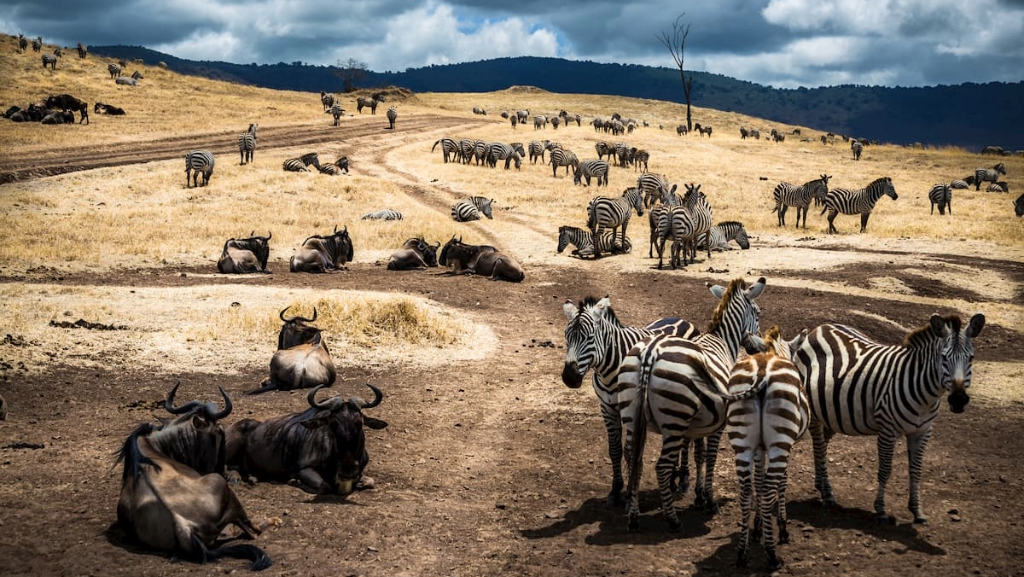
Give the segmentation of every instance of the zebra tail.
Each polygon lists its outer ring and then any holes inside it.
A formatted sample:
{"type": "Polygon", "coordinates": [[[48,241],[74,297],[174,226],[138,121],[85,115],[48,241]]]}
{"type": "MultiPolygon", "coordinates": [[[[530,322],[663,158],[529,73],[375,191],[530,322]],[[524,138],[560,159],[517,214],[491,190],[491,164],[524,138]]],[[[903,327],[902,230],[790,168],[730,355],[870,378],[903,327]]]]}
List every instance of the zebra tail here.
{"type": "Polygon", "coordinates": [[[635,405],[633,419],[633,433],[632,442],[629,448],[629,472],[626,495],[634,495],[639,490],[642,462],[645,449],[647,433],[647,402],[650,374],[653,367],[653,347],[647,346],[643,352],[639,368],[637,393],[634,401],[635,405]]]}
{"type": "Polygon", "coordinates": [[[745,400],[753,397],[761,393],[767,386],[769,378],[768,374],[765,374],[749,388],[745,391],[730,395],[724,395],[723,398],[728,402],[735,402],[745,400]]]}
{"type": "Polygon", "coordinates": [[[432,147],[431,152],[435,152],[434,151],[436,147],[440,142],[440,140],[437,141],[436,140],[432,147]]]}

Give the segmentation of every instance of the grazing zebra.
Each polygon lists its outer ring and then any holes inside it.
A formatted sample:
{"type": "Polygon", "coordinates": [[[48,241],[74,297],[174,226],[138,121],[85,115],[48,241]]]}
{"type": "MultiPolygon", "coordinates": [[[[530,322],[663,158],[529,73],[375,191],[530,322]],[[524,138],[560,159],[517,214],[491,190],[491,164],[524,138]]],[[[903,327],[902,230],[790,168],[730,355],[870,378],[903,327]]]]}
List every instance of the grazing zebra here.
{"type": "Polygon", "coordinates": [[[557,177],[557,169],[560,167],[565,167],[565,174],[568,175],[570,167],[574,170],[578,167],[580,163],[576,155],[572,151],[564,149],[560,146],[552,148],[550,155],[550,162],[553,172],[553,177],[557,177]]]}
{"type": "MultiPolygon", "coordinates": [[[[639,217],[643,215],[643,200],[638,188],[627,188],[619,198],[613,198],[598,196],[592,199],[588,204],[587,211],[588,216],[587,225],[595,239],[599,238],[603,229],[620,229],[621,235],[626,238],[628,223],[634,209],[639,217]]],[[[596,244],[594,254],[595,258],[601,258],[601,246],[596,244]]]]}
{"type": "Polygon", "coordinates": [[[851,140],[851,148],[854,160],[859,161],[862,153],[863,147],[862,143],[856,140],[851,140]]]}
{"type": "Polygon", "coordinates": [[[475,161],[476,165],[483,165],[487,159],[488,143],[481,140],[475,141],[472,153],[472,157],[475,161]]]}
{"type": "Polygon", "coordinates": [[[615,159],[618,166],[625,167],[629,161],[630,147],[624,142],[617,142],[614,146],[615,159]]]}
{"type": "Polygon", "coordinates": [[[432,153],[439,143],[441,145],[444,163],[448,163],[450,158],[454,161],[461,157],[461,150],[458,143],[453,139],[444,137],[435,142],[431,150],[432,153]]]}
{"type": "Polygon", "coordinates": [[[479,220],[481,213],[489,219],[493,219],[492,212],[492,207],[493,199],[488,199],[481,196],[473,196],[468,199],[457,202],[451,209],[451,217],[457,222],[463,222],[479,220]]]}
{"type": "Polygon", "coordinates": [[[365,214],[361,216],[361,220],[382,220],[386,221],[399,220],[403,220],[403,215],[398,211],[390,209],[383,209],[378,211],[365,214]]]}
{"type": "Polygon", "coordinates": [[[650,157],[650,153],[646,150],[641,149],[634,152],[632,160],[634,167],[635,171],[639,169],[641,164],[643,165],[643,171],[647,172],[648,168],[648,164],[650,157]]]}
{"type": "Polygon", "coordinates": [[[339,126],[340,122],[340,117],[344,116],[344,110],[340,103],[335,103],[324,113],[328,113],[333,116],[334,122],[333,126],[339,126]]]}
{"type": "Polygon", "coordinates": [[[511,115],[509,120],[510,120],[511,127],[515,130],[519,121],[518,122],[518,117],[515,115],[511,115]]]}
{"type": "MultiPolygon", "coordinates": [[[[687,191],[678,205],[672,206],[659,218],[658,225],[659,247],[658,245],[659,258],[658,269],[662,269],[664,245],[669,235],[673,238],[669,265],[674,269],[680,266],[686,266],[688,259],[691,263],[695,261],[697,239],[701,233],[707,233],[712,227],[713,212],[704,195],[700,190],[700,185],[686,184],[687,191]],[[680,252],[682,252],[682,258],[680,262],[680,252]]],[[[707,255],[710,259],[710,246],[707,246],[707,255]]]]}
{"type": "Polygon", "coordinates": [[[716,251],[723,251],[732,250],[729,241],[735,241],[744,250],[749,249],[749,238],[742,223],[735,221],[725,221],[715,225],[707,232],[703,232],[697,235],[696,246],[698,250],[706,248],[716,251]],[[710,236],[710,247],[708,247],[708,239],[710,236]]]}
{"type": "Polygon", "coordinates": [[[773,211],[778,213],[779,227],[785,227],[785,214],[790,206],[795,206],[797,211],[796,220],[796,227],[800,227],[801,213],[803,214],[803,228],[806,228],[806,218],[809,206],[812,198],[819,202],[823,202],[828,192],[828,181],[832,176],[821,174],[819,179],[810,181],[800,186],[796,186],[788,182],[781,182],[775,187],[773,194],[775,205],[773,211]]]}
{"type": "Polygon", "coordinates": [[[644,203],[645,207],[649,207],[655,204],[659,198],[664,198],[665,192],[669,189],[668,176],[645,172],[638,177],[636,186],[644,193],[644,203]]]}
{"type": "Polygon", "coordinates": [[[190,152],[185,155],[186,185],[188,188],[190,176],[193,188],[198,186],[197,180],[201,173],[203,177],[202,184],[205,187],[208,183],[214,168],[214,157],[211,152],[203,150],[196,150],[190,152]]]}
{"type": "Polygon", "coordinates": [[[321,91],[321,101],[323,105],[325,113],[335,104],[335,97],[333,94],[329,94],[324,91],[321,91]]]}
{"type": "Polygon", "coordinates": [[[628,351],[640,340],[658,333],[672,334],[684,338],[696,336],[699,332],[692,324],[677,318],[658,319],[643,328],[624,326],[615,315],[608,296],[599,300],[589,296],[576,306],[569,300],[562,306],[568,321],[564,333],[566,344],[566,357],[561,377],[564,384],[571,389],[579,389],[588,370],[593,369],[592,384],[598,399],[608,439],[608,451],[612,467],[612,487],[607,499],[609,507],[622,504],[621,492],[624,486],[622,474],[622,427],[619,416],[619,392],[618,377],[621,361],[628,351]]]}
{"type": "Polygon", "coordinates": [[[472,109],[472,113],[478,115],[485,115],[487,114],[486,110],[480,107],[474,106],[472,109]]]}
{"type": "Polygon", "coordinates": [[[597,178],[597,186],[608,185],[608,181],[610,168],[607,161],[590,159],[580,162],[576,168],[574,174],[574,185],[580,185],[584,177],[589,188],[592,178],[597,178]]]}
{"type": "Polygon", "coordinates": [[[990,168],[976,168],[974,175],[974,183],[976,187],[976,191],[980,190],[980,185],[984,182],[997,182],[1000,174],[1005,175],[1006,172],[1004,163],[999,163],[990,168]]]}
{"type": "Polygon", "coordinates": [[[822,215],[828,210],[829,234],[838,232],[833,223],[835,217],[840,213],[847,215],[861,214],[861,233],[865,232],[868,220],[875,203],[885,194],[895,201],[898,197],[890,177],[882,177],[872,182],[863,189],[856,190],[843,188],[835,188],[826,195],[822,215]]]}
{"type": "Polygon", "coordinates": [[[238,145],[240,152],[240,164],[244,165],[252,161],[256,149],[257,131],[258,123],[251,123],[247,131],[239,135],[238,140],[238,145]]]}
{"type": "Polygon", "coordinates": [[[599,157],[602,161],[606,155],[610,160],[615,152],[614,147],[603,141],[598,141],[600,142],[595,143],[595,149],[599,157]]]}
{"type": "Polygon", "coordinates": [[[735,453],[735,466],[740,488],[739,498],[742,512],[741,533],[737,562],[738,567],[747,567],[751,509],[757,510],[755,525],[761,527],[770,570],[777,570],[782,564],[775,551],[776,535],[780,544],[788,542],[785,490],[787,485],[788,460],[793,446],[806,432],[810,419],[810,409],[798,370],[791,360],[791,351],[801,345],[806,336],[806,329],[791,342],[781,339],[778,327],[774,326],[765,334],[764,352],[740,359],[732,366],[727,391],[733,396],[752,389],[761,390],[756,396],[729,404],[727,411],[726,434],[735,453]],[[751,480],[756,469],[756,487],[751,480]]]}
{"type": "Polygon", "coordinates": [[[974,351],[973,340],[981,331],[985,322],[984,314],[975,314],[964,329],[959,317],[933,314],[926,325],[907,334],[901,345],[882,345],[848,326],[829,324],[816,327],[796,351],[793,359],[801,373],[812,409],[810,428],[813,441],[815,468],[815,487],[826,505],[834,506],[835,502],[827,471],[827,444],[834,433],[849,435],[874,435],[878,437],[878,488],[874,506],[877,522],[895,522],[885,512],[885,487],[891,473],[891,463],[896,442],[901,435],[907,438],[910,486],[908,506],[916,523],[927,523],[920,504],[920,484],[924,451],[931,435],[932,423],[938,414],[942,397],[947,391],[950,411],[962,414],[969,400],[966,390],[971,384],[974,351]]]}
{"type": "MultiPolygon", "coordinates": [[[[581,257],[594,256],[594,246],[593,237],[589,230],[571,226],[559,226],[559,234],[557,252],[562,253],[569,244],[576,247],[572,254],[581,257]]],[[[602,252],[621,253],[631,253],[632,245],[630,239],[612,231],[604,231],[598,239],[602,252]]]]}
{"type": "Polygon", "coordinates": [[[389,129],[394,129],[395,122],[397,118],[397,111],[396,107],[392,106],[386,111],[386,115],[389,122],[389,129]]]}
{"type": "Polygon", "coordinates": [[[766,280],[762,277],[749,288],[742,278],[734,279],[726,288],[715,284],[710,291],[719,299],[707,332],[689,339],[666,335],[654,335],[638,341],[621,361],[618,378],[620,418],[626,432],[627,462],[629,466],[627,493],[630,497],[628,508],[628,529],[632,532],[639,530],[639,489],[649,417],[653,428],[662,432],[662,446],[656,469],[663,511],[671,531],[678,531],[680,524],[673,504],[675,497],[671,481],[680,450],[692,439],[707,437],[707,473],[698,467],[696,481],[698,496],[696,504],[716,513],[719,508],[714,497],[714,470],[718,447],[726,417],[726,403],[743,397],[729,397],[726,387],[743,340],[748,333],[757,333],[759,329],[759,308],[754,301],[764,291],[766,280]]]}
{"type": "Polygon", "coordinates": [[[317,152],[311,152],[297,158],[286,159],[282,165],[284,171],[299,172],[310,172],[307,168],[311,164],[319,170],[320,166],[319,160],[317,152]]]}
{"type": "Polygon", "coordinates": [[[521,159],[525,155],[525,151],[521,142],[514,142],[509,144],[499,143],[493,143],[489,144],[486,152],[486,159],[488,164],[492,167],[496,167],[498,160],[505,160],[505,170],[510,169],[510,165],[514,160],[517,170],[521,165],[521,159]]]}
{"type": "Polygon", "coordinates": [[[343,172],[348,175],[349,171],[349,160],[347,156],[341,156],[333,163],[327,163],[317,167],[320,173],[334,176],[338,176],[343,172]]]}
{"type": "Polygon", "coordinates": [[[950,188],[955,189],[965,189],[969,188],[969,184],[964,180],[958,179],[954,179],[949,183],[950,188]]]}
{"type": "Polygon", "coordinates": [[[548,146],[551,143],[548,139],[543,141],[531,141],[528,146],[529,157],[531,164],[535,164],[538,157],[542,163],[546,163],[544,159],[544,153],[548,146]]]}
{"type": "Polygon", "coordinates": [[[44,54],[41,56],[42,66],[45,69],[48,65],[52,71],[55,71],[57,62],[58,60],[58,56],[53,54],[44,54]]]}
{"type": "Polygon", "coordinates": [[[362,108],[369,107],[371,111],[371,114],[375,114],[376,108],[378,104],[378,100],[374,98],[357,97],[357,110],[361,115],[362,108]]]}
{"type": "Polygon", "coordinates": [[[542,115],[537,115],[533,117],[534,121],[534,128],[535,130],[543,128],[546,128],[548,121],[546,116],[542,115]]]}
{"type": "Polygon", "coordinates": [[[122,69],[119,65],[114,63],[110,63],[107,67],[108,71],[110,74],[111,78],[116,78],[120,76],[122,69]]]}
{"type": "Polygon", "coordinates": [[[928,195],[931,205],[930,214],[933,214],[937,204],[941,216],[945,215],[945,211],[948,206],[950,216],[952,213],[951,203],[952,193],[952,189],[950,185],[942,183],[933,185],[928,195]]]}

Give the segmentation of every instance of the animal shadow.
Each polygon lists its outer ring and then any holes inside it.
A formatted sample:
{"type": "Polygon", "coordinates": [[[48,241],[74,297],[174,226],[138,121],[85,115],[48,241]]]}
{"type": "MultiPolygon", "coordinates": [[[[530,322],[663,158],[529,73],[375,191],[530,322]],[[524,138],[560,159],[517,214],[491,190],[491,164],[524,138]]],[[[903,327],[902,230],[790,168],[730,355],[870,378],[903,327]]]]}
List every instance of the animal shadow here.
{"type": "MultiPolygon", "coordinates": [[[[912,551],[932,555],[946,555],[947,551],[928,542],[920,536],[916,527],[911,521],[895,525],[876,523],[874,512],[860,509],[837,506],[825,508],[817,498],[799,501],[790,501],[787,509],[790,521],[798,520],[818,529],[842,529],[858,531],[885,541],[894,541],[900,543],[906,548],[902,551],[895,551],[896,555],[912,551]]],[[[790,529],[791,534],[800,532],[790,529]]]]}

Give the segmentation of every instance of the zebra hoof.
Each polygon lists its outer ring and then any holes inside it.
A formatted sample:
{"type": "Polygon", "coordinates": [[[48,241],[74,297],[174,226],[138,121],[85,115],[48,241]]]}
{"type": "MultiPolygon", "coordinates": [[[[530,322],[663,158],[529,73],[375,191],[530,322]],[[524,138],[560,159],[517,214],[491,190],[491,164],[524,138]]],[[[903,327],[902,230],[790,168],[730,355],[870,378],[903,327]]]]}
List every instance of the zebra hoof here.
{"type": "Polygon", "coordinates": [[[883,513],[875,516],[875,521],[876,525],[896,525],[896,518],[883,513]]]}
{"type": "Polygon", "coordinates": [[[748,556],[745,550],[739,553],[736,562],[736,568],[748,568],[748,556]]]}
{"type": "Polygon", "coordinates": [[[837,507],[837,503],[835,499],[831,497],[827,497],[822,499],[822,506],[828,509],[832,509],[837,507]]]}
{"type": "Polygon", "coordinates": [[[784,529],[779,531],[778,542],[780,544],[786,544],[790,543],[788,531],[784,529]]]}
{"type": "Polygon", "coordinates": [[[928,524],[928,518],[922,515],[920,516],[915,516],[914,522],[915,524],[924,525],[928,524]]]}
{"type": "Polygon", "coordinates": [[[677,519],[668,519],[668,531],[671,533],[678,533],[682,528],[681,522],[677,519]]]}
{"type": "Polygon", "coordinates": [[[630,516],[628,521],[627,528],[628,533],[638,533],[640,529],[639,519],[632,516],[630,516]]]}
{"type": "Polygon", "coordinates": [[[717,502],[713,500],[709,500],[704,508],[707,513],[713,515],[720,513],[720,507],[717,502]]]}
{"type": "Polygon", "coordinates": [[[783,565],[782,559],[777,557],[772,551],[768,555],[768,569],[771,571],[775,571],[781,569],[783,565]]]}
{"type": "Polygon", "coordinates": [[[606,506],[609,508],[617,508],[623,505],[624,501],[620,492],[618,491],[612,491],[608,496],[606,502],[606,506]]]}

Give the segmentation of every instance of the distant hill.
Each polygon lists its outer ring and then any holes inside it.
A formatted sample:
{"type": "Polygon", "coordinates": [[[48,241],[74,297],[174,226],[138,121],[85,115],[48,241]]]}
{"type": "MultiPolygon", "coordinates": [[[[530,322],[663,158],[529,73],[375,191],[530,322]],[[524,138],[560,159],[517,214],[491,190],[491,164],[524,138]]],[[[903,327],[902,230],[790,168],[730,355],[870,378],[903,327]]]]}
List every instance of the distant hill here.
{"type": "MultiPolygon", "coordinates": [[[[892,88],[851,85],[810,89],[777,89],[712,73],[694,72],[693,105],[735,112],[775,121],[898,144],[954,145],[977,151],[990,143],[1008,150],[1024,150],[1024,82],[974,84],[913,88],[892,88]]],[[[518,57],[408,69],[402,72],[367,72],[358,87],[403,86],[417,92],[490,92],[516,85],[532,85],[552,92],[617,95],[678,102],[684,101],[677,69],[623,64],[608,64],[552,58],[518,57]]],[[[185,60],[138,46],[93,46],[92,53],[127,59],[139,58],[151,65],[161,61],[176,72],[276,89],[340,92],[343,88],[335,67],[306,65],[300,62],[265,65],[185,60]]]]}

